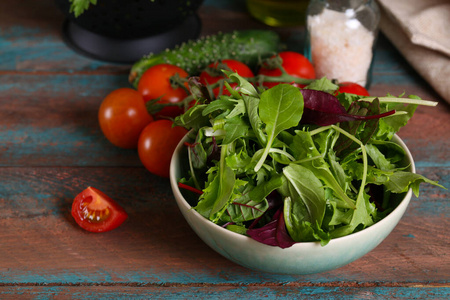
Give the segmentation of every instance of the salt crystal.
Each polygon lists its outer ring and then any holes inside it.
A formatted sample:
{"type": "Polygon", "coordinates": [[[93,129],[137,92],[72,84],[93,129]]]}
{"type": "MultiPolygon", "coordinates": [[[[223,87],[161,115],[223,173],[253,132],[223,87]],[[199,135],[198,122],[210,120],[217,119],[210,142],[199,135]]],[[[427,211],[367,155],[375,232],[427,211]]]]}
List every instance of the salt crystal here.
{"type": "Polygon", "coordinates": [[[312,16],[308,16],[308,26],[310,37],[310,41],[312,60],[318,78],[325,77],[329,79],[336,79],[340,82],[349,81],[365,86],[373,54],[373,46],[375,38],[374,34],[366,28],[356,18],[349,18],[349,16],[354,16],[354,11],[339,12],[325,8],[321,14],[312,16]]]}

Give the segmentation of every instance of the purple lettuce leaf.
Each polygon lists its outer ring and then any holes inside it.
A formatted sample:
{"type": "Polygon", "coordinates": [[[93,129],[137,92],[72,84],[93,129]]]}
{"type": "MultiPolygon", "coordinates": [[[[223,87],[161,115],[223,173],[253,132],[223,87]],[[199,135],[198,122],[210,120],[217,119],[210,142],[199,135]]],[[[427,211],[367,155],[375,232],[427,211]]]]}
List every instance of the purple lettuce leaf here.
{"type": "Polygon", "coordinates": [[[259,242],[272,246],[277,246],[281,248],[286,248],[290,247],[295,243],[289,235],[286,228],[285,223],[284,216],[281,208],[275,214],[272,219],[273,220],[262,227],[247,230],[247,235],[259,242]]]}
{"type": "Polygon", "coordinates": [[[365,120],[378,119],[395,113],[394,110],[385,113],[374,115],[355,115],[348,113],[344,107],[335,96],[326,92],[307,89],[300,89],[304,99],[304,110],[301,123],[308,124],[313,124],[321,126],[326,126],[342,122],[346,122],[360,120],[365,120]]]}

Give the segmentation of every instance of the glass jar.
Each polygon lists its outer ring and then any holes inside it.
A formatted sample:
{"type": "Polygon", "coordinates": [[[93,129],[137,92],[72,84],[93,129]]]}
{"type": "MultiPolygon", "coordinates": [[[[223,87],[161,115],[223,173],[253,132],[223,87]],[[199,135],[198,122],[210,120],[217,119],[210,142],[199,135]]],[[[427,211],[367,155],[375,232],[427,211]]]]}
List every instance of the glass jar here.
{"type": "Polygon", "coordinates": [[[375,42],[377,37],[380,17],[379,9],[374,0],[311,0],[307,10],[307,34],[305,54],[312,62],[315,68],[317,78],[327,77],[329,79],[334,79],[340,82],[348,81],[355,82],[363,86],[368,87],[370,83],[375,42]]]}
{"type": "Polygon", "coordinates": [[[252,16],[258,20],[268,25],[276,27],[294,26],[303,25],[305,24],[306,12],[308,6],[309,0],[246,0],[247,9],[252,16]]]}

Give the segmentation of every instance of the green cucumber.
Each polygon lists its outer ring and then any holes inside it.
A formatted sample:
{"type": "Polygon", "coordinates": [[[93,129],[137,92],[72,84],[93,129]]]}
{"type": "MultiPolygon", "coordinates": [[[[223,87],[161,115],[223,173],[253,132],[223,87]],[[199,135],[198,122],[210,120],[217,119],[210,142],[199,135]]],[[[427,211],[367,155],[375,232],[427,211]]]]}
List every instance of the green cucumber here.
{"type": "Polygon", "coordinates": [[[133,65],[130,71],[129,78],[130,83],[137,87],[140,78],[145,71],[152,66],[163,63],[169,63],[181,67],[190,75],[197,75],[212,62],[222,59],[236,59],[252,67],[256,65],[259,59],[265,58],[278,52],[280,45],[280,39],[277,33],[267,30],[242,30],[228,33],[219,33],[214,35],[203,37],[197,40],[192,40],[177,46],[173,49],[169,49],[157,54],[150,54],[142,58],[133,65]]]}

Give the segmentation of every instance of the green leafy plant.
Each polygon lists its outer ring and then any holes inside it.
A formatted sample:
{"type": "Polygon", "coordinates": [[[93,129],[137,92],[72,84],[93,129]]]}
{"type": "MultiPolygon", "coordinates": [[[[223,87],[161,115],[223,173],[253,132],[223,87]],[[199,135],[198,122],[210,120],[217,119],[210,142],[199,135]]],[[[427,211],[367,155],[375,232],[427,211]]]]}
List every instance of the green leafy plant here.
{"type": "Polygon", "coordinates": [[[68,0],[71,2],[70,13],[74,13],[75,17],[77,17],[81,15],[84,11],[88,9],[91,4],[94,5],[98,4],[97,3],[97,0],[68,0]]]}
{"type": "MultiPolygon", "coordinates": [[[[75,17],[79,17],[82,14],[88,9],[89,9],[90,5],[95,5],[97,4],[97,0],[69,0],[71,4],[70,11],[70,13],[74,13],[75,17]]],[[[150,0],[149,1],[153,2],[156,0],[150,0]]]]}

